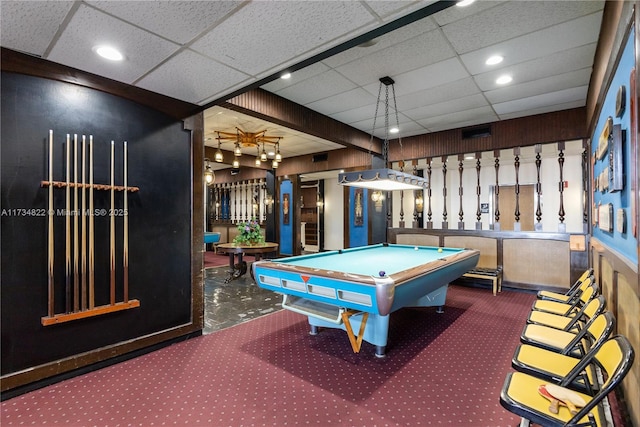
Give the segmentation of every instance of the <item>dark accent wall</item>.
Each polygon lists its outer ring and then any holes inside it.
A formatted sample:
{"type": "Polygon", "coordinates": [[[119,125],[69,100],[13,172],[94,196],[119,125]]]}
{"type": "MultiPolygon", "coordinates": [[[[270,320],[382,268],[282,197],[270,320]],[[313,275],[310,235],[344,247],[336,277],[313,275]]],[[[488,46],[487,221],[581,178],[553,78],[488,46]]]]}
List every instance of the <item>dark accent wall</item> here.
{"type": "MultiPolygon", "coordinates": [[[[129,100],[93,89],[58,81],[2,71],[1,183],[2,225],[1,246],[1,319],[2,391],[152,345],[167,339],[202,330],[202,319],[194,318],[193,300],[203,296],[193,289],[195,263],[192,255],[193,233],[192,205],[198,193],[194,191],[192,162],[202,160],[202,144],[199,155],[192,145],[192,133],[202,141],[201,122],[196,131],[186,130],[183,121],[129,100]],[[122,141],[128,141],[128,184],[141,189],[129,197],[129,298],[139,300],[141,307],[45,327],[41,323],[41,318],[47,315],[47,217],[12,214],[17,209],[47,209],[47,190],[39,184],[48,176],[48,154],[47,139],[50,128],[54,134],[54,181],[65,181],[64,145],[67,134],[94,135],[94,183],[109,184],[110,140],[116,142],[115,185],[122,185],[122,141]],[[171,330],[171,334],[161,337],[160,332],[171,330]]],[[[95,217],[96,305],[108,304],[109,250],[108,215],[95,217]]],[[[55,217],[55,313],[64,312],[64,282],[65,230],[63,217],[55,217]]],[[[122,227],[118,220],[116,239],[117,301],[122,301],[122,227]]],[[[108,193],[95,191],[95,208],[110,209],[108,193]]],[[[64,189],[54,189],[55,208],[64,208],[64,189]]],[[[122,208],[122,193],[117,194],[115,207],[122,208]]]]}

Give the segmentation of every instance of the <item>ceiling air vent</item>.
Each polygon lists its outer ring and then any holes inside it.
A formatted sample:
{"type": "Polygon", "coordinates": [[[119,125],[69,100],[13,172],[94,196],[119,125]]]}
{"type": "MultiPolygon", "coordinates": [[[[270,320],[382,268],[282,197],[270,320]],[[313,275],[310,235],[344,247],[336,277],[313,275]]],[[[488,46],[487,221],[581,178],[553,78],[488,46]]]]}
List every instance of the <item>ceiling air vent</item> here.
{"type": "Polygon", "coordinates": [[[462,130],[462,139],[482,138],[491,136],[491,126],[484,126],[482,127],[476,127],[462,130]]]}
{"type": "Polygon", "coordinates": [[[316,162],[327,161],[328,159],[328,154],[326,153],[320,153],[322,154],[317,154],[313,155],[312,160],[312,162],[316,162]]]}

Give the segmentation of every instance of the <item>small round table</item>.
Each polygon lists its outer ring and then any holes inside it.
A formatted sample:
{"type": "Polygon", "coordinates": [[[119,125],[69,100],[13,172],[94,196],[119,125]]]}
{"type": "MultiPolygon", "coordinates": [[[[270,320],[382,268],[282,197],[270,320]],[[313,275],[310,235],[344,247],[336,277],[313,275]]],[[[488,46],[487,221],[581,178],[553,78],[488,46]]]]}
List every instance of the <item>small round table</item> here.
{"type": "Polygon", "coordinates": [[[256,261],[260,260],[264,254],[277,252],[278,247],[278,243],[264,242],[265,243],[247,244],[225,243],[217,245],[217,251],[221,253],[227,253],[229,256],[229,275],[225,281],[227,283],[245,274],[247,269],[247,264],[242,258],[244,254],[254,255],[256,261]],[[236,254],[238,258],[237,264],[235,261],[236,254]]]}

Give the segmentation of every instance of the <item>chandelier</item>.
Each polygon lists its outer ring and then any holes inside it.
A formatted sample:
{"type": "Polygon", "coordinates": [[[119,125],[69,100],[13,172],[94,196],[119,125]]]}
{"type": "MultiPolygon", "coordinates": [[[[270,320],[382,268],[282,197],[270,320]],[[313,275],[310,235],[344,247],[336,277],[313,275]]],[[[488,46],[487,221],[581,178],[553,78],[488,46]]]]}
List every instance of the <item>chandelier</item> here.
{"type": "MultiPolygon", "coordinates": [[[[424,178],[403,172],[391,169],[388,160],[389,138],[389,133],[394,133],[399,131],[399,124],[395,94],[394,81],[391,77],[386,76],[380,79],[379,89],[373,123],[373,128],[371,133],[370,148],[372,144],[378,110],[381,99],[382,87],[385,87],[384,113],[385,121],[385,137],[382,146],[382,155],[384,168],[350,172],[340,173],[338,177],[338,183],[342,185],[363,188],[380,191],[407,190],[419,190],[428,188],[427,182],[424,178]],[[390,129],[389,124],[389,90],[391,87],[393,100],[393,108],[395,112],[396,123],[394,129],[390,129]]],[[[401,138],[397,138],[401,148],[402,146],[401,138]]]]}
{"type": "Polygon", "coordinates": [[[283,137],[269,136],[266,135],[266,129],[256,133],[250,132],[246,132],[236,127],[236,132],[215,131],[217,135],[218,147],[213,158],[217,162],[224,162],[224,157],[221,148],[222,143],[234,143],[234,159],[232,165],[233,168],[239,168],[239,162],[238,158],[243,155],[243,149],[248,148],[255,147],[256,151],[256,156],[255,163],[257,167],[264,162],[268,162],[270,153],[274,156],[271,165],[275,170],[283,159],[280,153],[280,141],[283,137]],[[267,153],[267,145],[270,149],[267,153]]]}

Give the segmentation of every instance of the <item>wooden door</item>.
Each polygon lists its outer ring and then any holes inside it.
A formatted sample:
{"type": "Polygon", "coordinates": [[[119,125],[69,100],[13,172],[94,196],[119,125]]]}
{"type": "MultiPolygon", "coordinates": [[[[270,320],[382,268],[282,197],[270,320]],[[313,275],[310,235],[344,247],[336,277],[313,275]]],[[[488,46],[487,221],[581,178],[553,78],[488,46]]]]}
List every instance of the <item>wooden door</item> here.
{"type": "MultiPolygon", "coordinates": [[[[516,200],[515,185],[500,185],[498,201],[500,213],[500,229],[503,231],[513,231],[514,229],[516,200]]],[[[519,204],[521,231],[534,231],[535,195],[535,184],[528,185],[520,185],[519,204]]]]}

